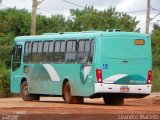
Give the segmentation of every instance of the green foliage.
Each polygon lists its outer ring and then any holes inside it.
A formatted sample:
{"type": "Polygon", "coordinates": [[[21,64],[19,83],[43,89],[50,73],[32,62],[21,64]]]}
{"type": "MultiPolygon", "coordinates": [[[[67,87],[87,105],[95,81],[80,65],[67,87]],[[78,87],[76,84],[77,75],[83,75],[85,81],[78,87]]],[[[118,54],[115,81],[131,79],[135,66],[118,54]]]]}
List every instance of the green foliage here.
{"type": "Polygon", "coordinates": [[[153,70],[153,74],[152,87],[152,91],[160,91],[160,68],[159,67],[155,67],[153,70]]]}
{"type": "Polygon", "coordinates": [[[66,30],[65,24],[66,26],[65,18],[61,15],[56,15],[54,16],[50,16],[52,17],[48,18],[47,22],[46,26],[47,25],[46,31],[43,32],[65,32],[66,30]]]}
{"type": "Polygon", "coordinates": [[[72,23],[71,27],[71,31],[78,31],[95,30],[100,30],[115,29],[119,29],[127,31],[139,31],[139,29],[136,29],[136,27],[139,22],[134,19],[137,19],[130,16],[127,14],[116,12],[116,9],[114,8],[110,8],[106,10],[102,11],[97,11],[99,10],[92,8],[94,7],[86,7],[82,10],[76,9],[77,10],[72,10],[70,11],[73,18],[67,21],[71,24],[72,23]]]}
{"type": "Polygon", "coordinates": [[[11,95],[10,88],[10,73],[8,68],[7,70],[4,66],[0,66],[1,70],[0,68],[0,97],[7,97],[11,95]]]}
{"type": "Polygon", "coordinates": [[[151,36],[152,40],[152,47],[153,61],[153,65],[158,67],[159,66],[160,68],[160,46],[159,48],[160,44],[160,27],[157,25],[155,25],[154,29],[151,36]]]}
{"type": "Polygon", "coordinates": [[[0,24],[1,24],[0,33],[4,33],[6,35],[11,34],[15,36],[22,35],[29,35],[30,31],[29,33],[30,29],[30,20],[31,18],[29,13],[25,10],[24,9],[20,10],[16,10],[16,8],[13,9],[11,8],[3,10],[0,11],[0,19],[1,23],[0,24]]]}
{"type": "Polygon", "coordinates": [[[160,44],[160,26],[159,26],[155,24],[154,27],[154,28],[151,35],[152,43],[152,50],[153,66],[153,91],[160,91],[160,46],[159,48],[160,44]]]}

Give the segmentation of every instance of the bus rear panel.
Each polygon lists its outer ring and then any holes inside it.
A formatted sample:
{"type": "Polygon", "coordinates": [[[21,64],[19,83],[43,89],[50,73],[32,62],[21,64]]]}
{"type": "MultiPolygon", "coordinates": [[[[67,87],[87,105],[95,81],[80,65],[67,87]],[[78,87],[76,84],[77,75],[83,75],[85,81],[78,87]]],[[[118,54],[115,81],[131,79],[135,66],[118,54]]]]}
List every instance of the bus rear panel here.
{"type": "Polygon", "coordinates": [[[151,42],[149,37],[147,36],[139,36],[135,34],[130,35],[130,36],[126,34],[126,35],[103,36],[99,45],[96,50],[100,55],[96,57],[97,62],[95,66],[95,78],[96,78],[94,86],[95,86],[95,93],[104,94],[102,93],[115,94],[123,94],[125,98],[126,97],[143,97],[151,93],[151,79],[152,73],[151,68],[152,70],[151,63],[151,42]],[[100,45],[101,47],[103,49],[100,49],[100,45]]]}

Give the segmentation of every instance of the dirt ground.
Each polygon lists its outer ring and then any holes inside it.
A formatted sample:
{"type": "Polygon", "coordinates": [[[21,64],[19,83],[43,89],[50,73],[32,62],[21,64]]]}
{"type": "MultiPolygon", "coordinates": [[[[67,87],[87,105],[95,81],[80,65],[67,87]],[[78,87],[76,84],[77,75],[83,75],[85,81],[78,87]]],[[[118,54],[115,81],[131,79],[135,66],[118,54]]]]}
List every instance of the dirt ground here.
{"type": "Polygon", "coordinates": [[[17,98],[0,98],[0,120],[124,120],[129,119],[129,120],[133,119],[134,120],[138,119],[145,120],[160,120],[160,104],[153,104],[153,103],[152,99],[156,96],[160,96],[160,93],[152,93],[151,95],[142,99],[125,99],[125,104],[122,106],[108,106],[104,104],[103,99],[99,98],[100,99],[91,99],[85,98],[85,103],[83,104],[68,104],[64,103],[63,99],[59,97],[41,97],[40,101],[24,101],[20,98],[16,97],[17,98]]]}

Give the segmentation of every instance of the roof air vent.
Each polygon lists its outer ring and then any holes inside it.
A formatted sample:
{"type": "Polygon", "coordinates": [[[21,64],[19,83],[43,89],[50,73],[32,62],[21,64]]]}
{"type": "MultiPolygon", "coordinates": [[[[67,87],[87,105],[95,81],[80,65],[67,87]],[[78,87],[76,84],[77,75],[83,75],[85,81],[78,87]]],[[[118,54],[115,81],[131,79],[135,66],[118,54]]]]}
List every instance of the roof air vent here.
{"type": "Polygon", "coordinates": [[[122,30],[118,29],[110,29],[106,30],[106,32],[120,32],[122,30]]]}

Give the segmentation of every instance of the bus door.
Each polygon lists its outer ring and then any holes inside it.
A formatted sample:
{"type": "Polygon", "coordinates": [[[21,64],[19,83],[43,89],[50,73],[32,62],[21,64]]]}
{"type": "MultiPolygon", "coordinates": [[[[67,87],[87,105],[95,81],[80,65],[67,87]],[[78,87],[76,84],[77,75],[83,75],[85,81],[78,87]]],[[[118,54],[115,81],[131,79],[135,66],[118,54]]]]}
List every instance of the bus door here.
{"type": "Polygon", "coordinates": [[[23,73],[21,72],[22,70],[21,64],[22,52],[22,45],[18,45],[18,44],[14,46],[12,53],[11,69],[11,91],[14,92],[19,92],[20,90],[20,86],[19,88],[21,81],[20,83],[22,75],[19,73],[23,73]]]}

